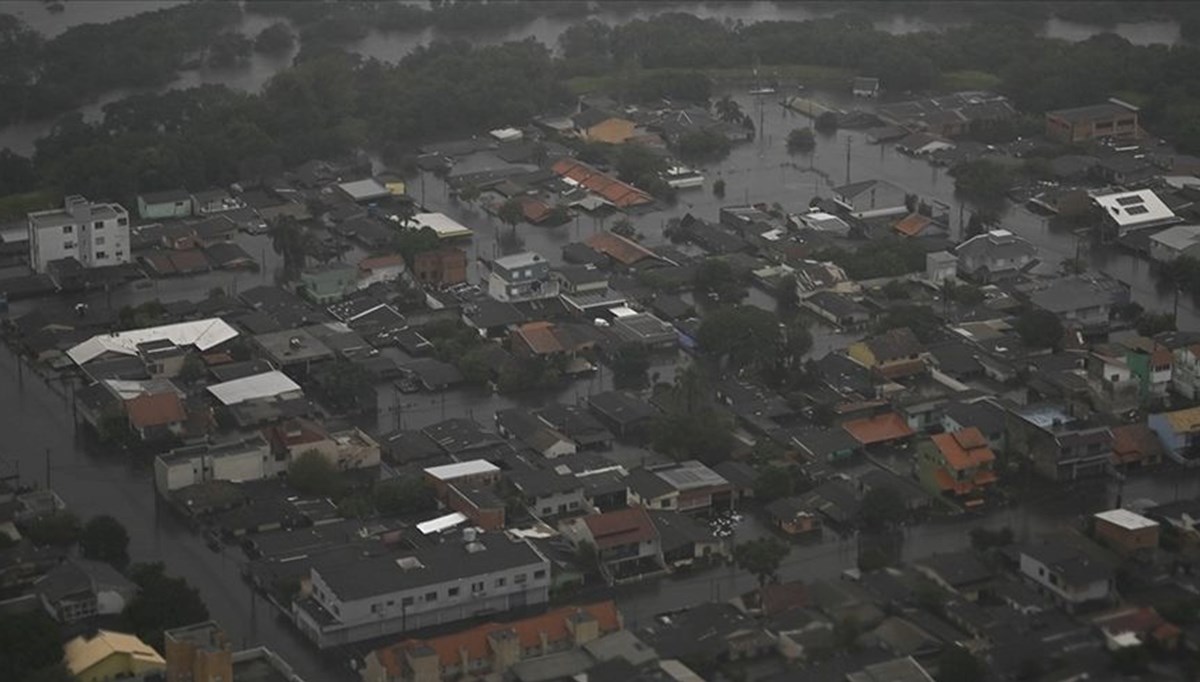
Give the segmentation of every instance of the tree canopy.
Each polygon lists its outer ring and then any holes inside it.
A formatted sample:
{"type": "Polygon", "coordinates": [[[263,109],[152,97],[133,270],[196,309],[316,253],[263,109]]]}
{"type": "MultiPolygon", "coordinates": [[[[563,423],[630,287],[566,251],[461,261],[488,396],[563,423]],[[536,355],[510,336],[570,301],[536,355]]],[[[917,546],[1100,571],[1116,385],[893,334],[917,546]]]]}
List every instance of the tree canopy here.
{"type": "Polygon", "coordinates": [[[742,569],[754,575],[761,588],[770,582],[778,579],[778,571],[789,552],[789,547],[774,537],[768,536],[738,544],[733,549],[734,562],[742,569]]]}
{"type": "Polygon", "coordinates": [[[30,679],[44,671],[51,672],[62,659],[62,649],[58,624],[39,608],[29,613],[12,613],[0,618],[0,667],[5,679],[19,681],[30,679]]]}
{"type": "Polygon", "coordinates": [[[1032,348],[1056,348],[1062,341],[1064,330],[1061,320],[1054,314],[1044,310],[1035,308],[1031,308],[1024,311],[1018,316],[1014,327],[1024,343],[1032,348]]]}
{"type": "Polygon", "coordinates": [[[129,562],[128,548],[129,536],[124,526],[112,516],[101,515],[91,518],[83,528],[79,541],[80,549],[85,557],[108,563],[120,569],[124,568],[129,562]]]}
{"type": "Polygon", "coordinates": [[[335,496],[341,490],[341,476],[336,466],[330,462],[326,457],[316,450],[303,451],[288,467],[288,481],[291,486],[303,494],[327,497],[335,496]]]}
{"type": "Polygon", "coordinates": [[[126,607],[122,615],[126,629],[157,649],[162,650],[164,630],[205,621],[210,615],[197,590],[189,585],[184,579],[168,576],[162,563],[135,564],[130,571],[130,577],[139,588],[139,592],[126,607]]]}

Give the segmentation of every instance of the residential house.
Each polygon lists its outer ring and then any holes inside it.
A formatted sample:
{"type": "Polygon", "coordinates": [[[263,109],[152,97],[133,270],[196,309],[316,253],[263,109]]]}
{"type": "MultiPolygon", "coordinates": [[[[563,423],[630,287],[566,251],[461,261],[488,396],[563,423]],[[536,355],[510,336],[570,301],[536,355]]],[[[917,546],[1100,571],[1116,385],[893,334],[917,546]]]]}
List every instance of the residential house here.
{"type": "Polygon", "coordinates": [[[613,434],[604,425],[580,406],[563,404],[553,404],[534,413],[543,423],[574,441],[578,449],[584,450],[593,449],[606,449],[612,446],[613,434]]]}
{"type": "Polygon", "coordinates": [[[362,179],[338,183],[336,187],[346,198],[353,202],[362,204],[378,201],[392,196],[389,189],[376,179],[368,177],[362,179]]]}
{"type": "Polygon", "coordinates": [[[1189,400],[1200,398],[1200,344],[1184,344],[1172,350],[1172,363],[1171,388],[1177,393],[1189,400]]]}
{"type": "Polygon", "coordinates": [[[507,502],[490,486],[486,486],[456,483],[450,483],[446,489],[446,494],[443,501],[447,508],[464,515],[475,529],[492,532],[503,530],[506,524],[507,502]]]}
{"type": "Polygon", "coordinates": [[[1045,114],[1046,136],[1052,139],[1069,144],[1074,144],[1097,139],[1137,139],[1140,135],[1138,116],[1138,108],[1119,100],[1111,99],[1108,102],[1080,107],[1050,111],[1045,114]]]}
{"type": "Polygon", "coordinates": [[[819,534],[822,527],[821,517],[816,511],[808,506],[804,497],[786,497],[772,501],[766,505],[765,510],[772,523],[787,535],[796,535],[819,534]]]}
{"type": "Polygon", "coordinates": [[[871,77],[855,77],[852,83],[852,94],[854,97],[869,98],[875,98],[879,96],[880,92],[880,82],[879,78],[871,77]]]}
{"type": "Polygon", "coordinates": [[[896,328],[852,344],[847,350],[849,356],[866,367],[889,379],[895,379],[922,373],[926,371],[925,359],[929,356],[928,351],[912,331],[906,327],[896,328]]]}
{"type": "Polygon", "coordinates": [[[720,557],[728,557],[729,552],[725,542],[714,534],[713,530],[706,522],[676,511],[651,511],[650,515],[658,533],[664,563],[671,569],[682,569],[711,562],[720,557]]]}
{"type": "Polygon", "coordinates": [[[859,670],[845,675],[846,682],[933,682],[934,678],[926,669],[911,656],[906,656],[887,661],[871,664],[859,670]]]}
{"type": "Polygon", "coordinates": [[[89,635],[81,635],[67,642],[63,647],[63,663],[72,678],[81,682],[108,682],[112,680],[147,680],[163,674],[167,664],[158,652],[134,635],[104,630],[99,630],[89,635]]]}
{"type": "Polygon", "coordinates": [[[996,458],[985,435],[977,427],[970,427],[961,430],[933,435],[929,440],[921,443],[918,448],[918,459],[923,481],[927,486],[938,493],[952,498],[969,507],[982,504],[987,491],[997,480],[994,468],[996,458]]]}
{"type": "Polygon", "coordinates": [[[1156,433],[1145,423],[1116,425],[1110,429],[1113,435],[1112,456],[1112,465],[1117,468],[1130,469],[1155,466],[1162,461],[1163,448],[1156,433]]]}
{"type": "Polygon", "coordinates": [[[315,452],[339,471],[374,467],[379,465],[381,460],[381,449],[378,443],[364,432],[355,427],[340,431],[330,432],[320,423],[298,417],[263,428],[262,435],[271,445],[274,459],[283,459],[291,463],[304,453],[315,452]]]}
{"type": "Polygon", "coordinates": [[[689,512],[733,507],[736,497],[733,486],[723,477],[696,459],[683,462],[653,466],[631,472],[631,477],[640,471],[643,478],[657,480],[650,493],[631,482],[630,501],[649,509],[667,509],[689,512]]]}
{"type": "Polygon", "coordinates": [[[658,411],[648,402],[628,392],[622,391],[609,391],[589,396],[587,402],[589,408],[613,433],[622,438],[636,438],[645,433],[658,411]]]}
{"type": "Polygon", "coordinates": [[[818,291],[800,301],[801,306],[834,325],[844,329],[851,329],[858,328],[870,322],[872,318],[871,312],[864,306],[845,295],[831,291],[818,291]]]}
{"type": "Polygon", "coordinates": [[[455,247],[444,247],[435,250],[418,253],[413,257],[412,272],[417,281],[426,286],[443,287],[451,286],[466,282],[467,262],[466,254],[462,249],[455,247]]]}
{"type": "Polygon", "coordinates": [[[658,532],[648,512],[639,506],[602,513],[593,514],[563,522],[559,528],[578,546],[586,544],[594,549],[602,575],[611,583],[640,578],[663,570],[663,560],[658,532]]]}
{"type": "Polygon", "coordinates": [[[426,229],[432,230],[440,240],[453,240],[469,238],[473,235],[473,231],[468,227],[440,212],[431,212],[427,213],[415,213],[410,220],[411,229],[421,230],[426,229]]]}
{"type": "Polygon", "coordinates": [[[1020,287],[1033,306],[1057,316],[1066,325],[1087,329],[1106,328],[1114,308],[1129,302],[1130,298],[1129,286],[1117,280],[1103,276],[1076,275],[1020,287]]]}
{"type": "Polygon", "coordinates": [[[921,213],[913,212],[892,224],[892,230],[898,235],[904,238],[937,237],[943,237],[946,232],[945,227],[940,224],[933,218],[921,213]]]}
{"type": "Polygon", "coordinates": [[[855,217],[862,218],[896,215],[906,215],[909,211],[907,205],[910,195],[908,191],[892,183],[882,180],[866,180],[837,187],[832,190],[834,203],[841,209],[855,217]]]}
{"type": "Polygon", "coordinates": [[[637,127],[635,122],[597,109],[588,109],[573,117],[576,133],[582,140],[610,144],[623,144],[637,135],[637,127]]]}
{"type": "Polygon", "coordinates": [[[953,93],[939,97],[888,103],[876,107],[876,116],[886,124],[909,130],[921,130],[948,137],[955,137],[966,133],[974,121],[1000,121],[1010,119],[1016,115],[1016,111],[1004,96],[985,92],[967,91],[953,93]]]}
{"type": "Polygon", "coordinates": [[[590,249],[608,258],[613,264],[626,268],[631,268],[646,261],[652,261],[661,259],[654,252],[632,240],[610,232],[602,231],[594,234],[587,238],[584,242],[590,249]]]}
{"type": "Polygon", "coordinates": [[[979,600],[980,593],[986,590],[991,584],[996,576],[971,549],[958,552],[938,553],[917,562],[913,566],[916,572],[931,580],[943,589],[973,602],[979,600]]]}
{"type": "Polygon", "coordinates": [[[583,188],[603,201],[619,209],[625,209],[653,203],[653,197],[644,191],[597,170],[584,162],[564,157],[555,162],[551,167],[554,172],[570,184],[583,188]]]}
{"type": "Polygon", "coordinates": [[[1172,368],[1173,354],[1168,347],[1152,339],[1140,336],[1124,340],[1121,345],[1125,351],[1125,364],[1129,369],[1132,379],[1138,383],[1140,399],[1165,397],[1172,382],[1173,366],[1172,368]]]}
{"type": "Polygon", "coordinates": [[[1019,274],[1035,264],[1037,260],[1037,248],[1027,240],[1007,230],[998,230],[989,231],[971,238],[958,245],[955,251],[958,261],[958,272],[961,276],[983,283],[992,282],[1019,274]]]}
{"type": "Polygon", "coordinates": [[[607,601],[581,607],[567,606],[543,614],[505,623],[487,623],[457,632],[426,639],[408,639],[370,652],[366,655],[362,675],[364,682],[438,682],[483,676],[512,674],[514,667],[522,661],[541,659],[560,652],[576,651],[606,635],[622,630],[621,617],[614,603],[607,601]]]}
{"type": "Polygon", "coordinates": [[[623,342],[636,345],[651,350],[671,350],[678,344],[678,335],[676,330],[673,326],[649,313],[642,312],[629,315],[619,315],[612,321],[611,326],[612,333],[623,342]]]}
{"type": "Polygon", "coordinates": [[[557,297],[560,289],[557,280],[550,278],[550,263],[537,253],[525,252],[499,258],[493,261],[491,273],[488,278],[488,295],[497,301],[506,302],[515,302],[557,297]]]}
{"type": "Polygon", "coordinates": [[[397,281],[404,277],[406,270],[406,266],[403,256],[399,254],[390,254],[381,256],[365,258],[358,263],[358,276],[357,289],[364,289],[374,284],[397,281]]]}
{"type": "Polygon", "coordinates": [[[187,191],[180,189],[137,195],[138,216],[144,220],[161,220],[190,217],[193,213],[193,206],[192,197],[187,191]]]}
{"type": "Polygon", "coordinates": [[[1107,471],[1112,457],[1113,435],[1108,426],[1098,425],[1074,418],[1060,407],[1043,404],[1031,404],[1009,412],[1006,424],[1006,452],[1024,454],[1030,461],[1038,474],[1051,480],[1064,481],[1102,475],[1107,471]]]}
{"type": "Polygon", "coordinates": [[[793,274],[796,281],[798,298],[803,299],[816,292],[827,289],[841,289],[844,283],[850,283],[849,278],[841,267],[831,262],[821,262],[809,260],[795,262],[793,274]]]}
{"type": "Polygon", "coordinates": [[[815,207],[805,212],[793,215],[791,219],[794,223],[798,223],[798,227],[816,231],[840,238],[845,238],[849,236],[851,229],[850,224],[838,216],[815,207]]]}
{"type": "Polygon", "coordinates": [[[444,500],[448,497],[450,485],[455,485],[461,487],[491,487],[497,485],[501,478],[499,467],[486,460],[480,459],[475,459],[430,467],[423,470],[423,476],[428,485],[432,487],[439,500],[444,500]]]}
{"type": "Polygon", "coordinates": [[[1158,522],[1129,510],[1119,508],[1093,514],[1093,534],[1097,541],[1123,556],[1152,551],[1158,547],[1160,534],[1160,526],[1158,522]]]}
{"type": "Polygon", "coordinates": [[[1148,426],[1155,432],[1163,446],[1166,455],[1174,461],[1189,466],[1200,464],[1200,406],[1162,413],[1151,414],[1148,419],[1148,426]]]}
{"type": "Polygon", "coordinates": [[[458,541],[448,540],[440,544],[400,553],[383,552],[367,556],[326,553],[316,557],[310,565],[307,590],[291,605],[298,629],[321,649],[473,618],[486,613],[502,613],[519,606],[535,607],[549,601],[549,561],[526,540],[514,540],[502,534],[481,534],[466,528],[458,541]]]}
{"type": "Polygon", "coordinates": [[[179,391],[167,391],[159,393],[143,393],[124,401],[124,407],[130,428],[144,441],[155,440],[170,436],[179,436],[183,434],[188,415],[179,391]]]}
{"type": "Polygon", "coordinates": [[[43,607],[56,621],[66,624],[97,616],[119,616],[137,593],[138,587],[109,564],[81,558],[70,558],[48,571],[35,585],[37,595],[43,607]]]}
{"type": "Polygon", "coordinates": [[[860,442],[845,429],[840,427],[833,428],[815,428],[797,429],[789,432],[789,441],[797,447],[802,458],[811,462],[832,463],[846,460],[853,456],[861,447],[860,442]]]}
{"type": "Polygon", "coordinates": [[[926,266],[925,277],[926,281],[939,286],[948,281],[956,280],[958,261],[957,256],[947,251],[938,251],[926,254],[926,266]]]}
{"type": "Polygon", "coordinates": [[[509,483],[520,495],[527,508],[537,517],[544,520],[565,515],[578,513],[584,510],[586,506],[583,483],[578,476],[551,470],[537,469],[520,469],[509,472],[507,479],[509,483]]]}
{"type": "Polygon", "coordinates": [[[893,443],[903,443],[915,433],[904,418],[892,410],[881,414],[849,420],[843,423],[842,427],[864,447],[893,443]]]}
{"type": "Polygon", "coordinates": [[[257,480],[278,475],[287,470],[287,459],[276,459],[267,441],[262,436],[256,435],[241,440],[215,444],[202,444],[180,447],[157,456],[154,461],[155,486],[159,493],[165,497],[182,488],[212,481],[232,481],[239,482],[257,480]]]}
{"type": "Polygon", "coordinates": [[[1200,225],[1192,224],[1176,225],[1155,233],[1150,236],[1149,254],[1151,259],[1160,263],[1166,263],[1171,262],[1182,256],[1189,256],[1193,258],[1200,256],[1200,225]]]}
{"type": "Polygon", "coordinates": [[[341,263],[331,263],[324,265],[308,268],[301,272],[297,292],[314,303],[325,305],[341,300],[358,289],[359,270],[354,266],[341,263]]]}
{"type": "Polygon", "coordinates": [[[244,208],[245,204],[231,196],[229,192],[223,189],[210,189],[193,193],[191,197],[194,214],[201,217],[244,208]]]}
{"type": "Polygon", "coordinates": [[[1092,198],[1093,202],[1100,210],[1103,216],[1101,232],[1106,239],[1117,239],[1125,237],[1132,231],[1153,227],[1165,227],[1182,221],[1162,200],[1152,189],[1140,190],[1099,195],[1092,198]]]}
{"type": "Polygon", "coordinates": [[[73,195],[65,198],[63,208],[28,213],[29,264],[35,273],[45,273],[51,262],[73,259],[84,268],[112,266],[128,263],[131,259],[129,218],[127,210],[115,203],[93,203],[81,196],[73,195]]]}
{"type": "Polygon", "coordinates": [[[961,401],[951,401],[942,406],[942,426],[944,431],[953,432],[972,427],[979,429],[986,439],[993,452],[1005,452],[1005,435],[1007,412],[990,399],[980,399],[969,402],[961,401]]]}
{"type": "Polygon", "coordinates": [[[497,410],[495,417],[498,433],[507,438],[514,438],[544,457],[551,459],[565,455],[573,454],[577,451],[576,444],[566,436],[543,423],[527,411],[520,409],[497,410]]]}
{"type": "Polygon", "coordinates": [[[1018,549],[1019,569],[1022,576],[1046,594],[1070,610],[1091,602],[1097,602],[1109,600],[1113,593],[1115,579],[1113,568],[1068,543],[1048,543],[1043,544],[1027,545],[1018,549]]]}

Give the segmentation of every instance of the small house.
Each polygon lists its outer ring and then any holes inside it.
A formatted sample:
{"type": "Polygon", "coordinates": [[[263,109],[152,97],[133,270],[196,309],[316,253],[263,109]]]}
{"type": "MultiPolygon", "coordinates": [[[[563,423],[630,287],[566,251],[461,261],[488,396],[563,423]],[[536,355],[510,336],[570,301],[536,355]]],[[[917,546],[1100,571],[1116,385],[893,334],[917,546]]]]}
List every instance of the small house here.
{"type": "Polygon", "coordinates": [[[808,507],[806,498],[801,497],[785,497],[774,501],[766,505],[765,509],[772,523],[787,535],[807,535],[813,533],[819,534],[822,527],[821,517],[813,510],[808,507]]]}
{"type": "Polygon", "coordinates": [[[146,220],[163,220],[190,217],[193,212],[192,197],[187,191],[180,189],[138,195],[137,200],[139,218],[146,220]]]}
{"type": "Polygon", "coordinates": [[[874,99],[880,95],[880,79],[875,77],[855,77],[852,83],[852,94],[854,97],[874,99]]]}
{"type": "Polygon", "coordinates": [[[1155,549],[1159,545],[1160,526],[1158,522],[1131,511],[1123,509],[1115,509],[1093,514],[1093,534],[1098,541],[1123,556],[1127,556],[1155,549]]]}

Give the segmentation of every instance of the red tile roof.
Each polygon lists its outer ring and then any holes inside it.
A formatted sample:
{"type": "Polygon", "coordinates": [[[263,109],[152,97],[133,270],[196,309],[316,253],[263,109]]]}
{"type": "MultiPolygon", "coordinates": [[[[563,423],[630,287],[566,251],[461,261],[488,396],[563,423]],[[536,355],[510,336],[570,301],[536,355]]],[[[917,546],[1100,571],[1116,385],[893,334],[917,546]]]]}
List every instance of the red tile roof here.
{"type": "Polygon", "coordinates": [[[957,471],[976,468],[982,465],[994,462],[995,456],[982,433],[977,427],[969,427],[958,431],[934,435],[932,439],[949,467],[957,471]]]}
{"type": "Polygon", "coordinates": [[[656,257],[654,253],[645,247],[629,239],[610,232],[599,232],[585,239],[585,244],[592,249],[609,257],[626,266],[631,266],[644,260],[656,257]]]}
{"type": "Polygon", "coordinates": [[[591,192],[600,196],[619,208],[623,208],[652,203],[652,197],[645,192],[599,171],[582,162],[567,157],[557,161],[552,167],[553,172],[577,183],[591,192]]]}
{"type": "Polygon", "coordinates": [[[186,418],[186,411],[177,394],[170,392],[153,394],[145,393],[125,401],[126,412],[130,421],[134,427],[141,429],[183,422],[186,418]]]}
{"type": "Polygon", "coordinates": [[[650,540],[657,536],[657,532],[647,512],[642,507],[632,507],[610,512],[586,516],[583,520],[590,531],[597,549],[603,550],[618,546],[650,540]]]}
{"type": "Polygon", "coordinates": [[[537,616],[509,623],[486,623],[463,631],[425,640],[408,640],[373,651],[375,655],[391,677],[406,677],[405,651],[426,646],[438,655],[441,666],[458,666],[464,654],[471,660],[484,659],[490,655],[488,636],[493,632],[508,631],[519,637],[522,651],[541,646],[543,633],[551,645],[571,637],[568,620],[584,611],[597,621],[601,635],[621,630],[621,620],[614,602],[607,601],[580,607],[565,607],[537,616]]]}
{"type": "Polygon", "coordinates": [[[914,432],[899,414],[892,412],[882,414],[871,417],[853,420],[844,423],[842,427],[863,445],[868,445],[892,441],[911,436],[914,432]]]}
{"type": "Polygon", "coordinates": [[[919,213],[912,213],[894,224],[893,229],[903,235],[910,237],[917,237],[932,221],[932,219],[919,213]]]}
{"type": "Polygon", "coordinates": [[[552,209],[548,203],[539,199],[532,197],[522,197],[519,201],[523,215],[526,221],[532,224],[538,224],[543,222],[550,216],[552,209]]]}
{"type": "Polygon", "coordinates": [[[1113,436],[1112,455],[1115,464],[1128,464],[1146,460],[1154,460],[1162,457],[1162,446],[1156,434],[1145,424],[1129,424],[1113,427],[1111,431],[1113,436]]]}
{"type": "Polygon", "coordinates": [[[403,256],[399,254],[391,254],[374,257],[365,258],[357,264],[360,271],[370,271],[379,268],[385,268],[405,265],[405,261],[403,256]]]}
{"type": "Polygon", "coordinates": [[[515,333],[528,347],[531,352],[538,355],[544,355],[563,352],[565,348],[555,332],[554,325],[548,322],[541,321],[539,322],[531,322],[518,327],[515,333]]]}

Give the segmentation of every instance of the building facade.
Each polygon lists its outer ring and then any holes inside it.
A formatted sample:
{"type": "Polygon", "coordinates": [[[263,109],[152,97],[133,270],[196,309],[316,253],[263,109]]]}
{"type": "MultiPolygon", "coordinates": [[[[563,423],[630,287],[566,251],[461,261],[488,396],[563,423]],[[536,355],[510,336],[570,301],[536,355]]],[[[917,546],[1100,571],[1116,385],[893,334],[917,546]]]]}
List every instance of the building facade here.
{"type": "Polygon", "coordinates": [[[492,271],[488,278],[488,293],[491,298],[504,302],[514,302],[557,297],[560,288],[557,280],[552,278],[549,261],[535,253],[527,252],[496,259],[492,265],[492,271]]]}
{"type": "Polygon", "coordinates": [[[74,258],[85,268],[119,265],[130,262],[129,216],[125,208],[116,203],[93,203],[81,196],[73,195],[64,199],[64,208],[28,213],[30,265],[35,272],[44,273],[50,262],[66,258],[74,258]]]}

